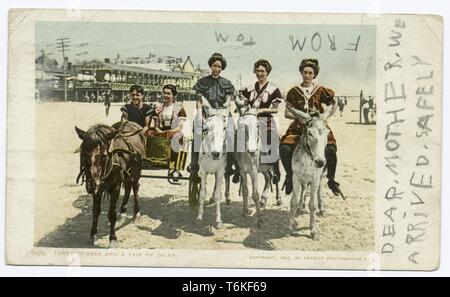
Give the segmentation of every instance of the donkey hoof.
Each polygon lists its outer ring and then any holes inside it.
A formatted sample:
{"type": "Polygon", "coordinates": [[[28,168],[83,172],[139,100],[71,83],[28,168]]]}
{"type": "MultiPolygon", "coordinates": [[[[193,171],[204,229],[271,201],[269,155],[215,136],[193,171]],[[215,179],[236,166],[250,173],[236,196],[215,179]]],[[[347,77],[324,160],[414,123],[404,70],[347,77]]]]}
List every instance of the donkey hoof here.
{"type": "Polygon", "coordinates": [[[126,221],[127,217],[126,213],[119,213],[117,219],[117,223],[120,224],[124,224],[126,221]]]}
{"type": "Polygon", "coordinates": [[[198,216],[195,220],[195,224],[198,226],[204,225],[203,224],[203,219],[199,217],[198,216]]]}
{"type": "Polygon", "coordinates": [[[311,232],[311,237],[314,241],[318,241],[320,240],[320,236],[319,232],[311,232]]]}
{"type": "Polygon", "coordinates": [[[318,216],[323,217],[327,216],[328,214],[326,210],[322,210],[318,212],[318,216]]]}
{"type": "Polygon", "coordinates": [[[222,229],[224,228],[224,227],[222,222],[216,222],[215,227],[215,229],[219,229],[217,230],[222,229]]]}
{"type": "Polygon", "coordinates": [[[226,205],[231,205],[231,199],[230,198],[226,198],[226,205]]]}
{"type": "Polygon", "coordinates": [[[267,198],[263,197],[262,199],[261,197],[260,205],[262,208],[266,207],[267,202],[267,198]]]}
{"type": "Polygon", "coordinates": [[[113,249],[118,247],[118,243],[117,240],[111,240],[109,243],[108,248],[113,249]]]}
{"type": "Polygon", "coordinates": [[[89,244],[91,245],[95,245],[95,243],[97,240],[97,235],[91,235],[89,238],[89,244]]]}
{"type": "Polygon", "coordinates": [[[142,216],[143,215],[139,212],[138,212],[134,215],[133,219],[133,223],[136,223],[142,216]]]}
{"type": "Polygon", "coordinates": [[[281,198],[277,198],[276,203],[277,206],[282,206],[283,202],[281,198]]]}
{"type": "Polygon", "coordinates": [[[288,234],[291,235],[293,234],[295,230],[294,226],[290,225],[289,227],[288,225],[288,234]]]}
{"type": "Polygon", "coordinates": [[[310,213],[305,209],[303,209],[299,208],[297,212],[298,215],[304,215],[310,213]]]}
{"type": "Polygon", "coordinates": [[[263,219],[259,219],[257,222],[257,226],[258,230],[260,227],[261,229],[264,223],[264,220],[263,219]]]}
{"type": "Polygon", "coordinates": [[[296,230],[298,226],[298,223],[295,221],[292,222],[291,221],[288,227],[288,230],[290,234],[293,234],[296,230]]]}

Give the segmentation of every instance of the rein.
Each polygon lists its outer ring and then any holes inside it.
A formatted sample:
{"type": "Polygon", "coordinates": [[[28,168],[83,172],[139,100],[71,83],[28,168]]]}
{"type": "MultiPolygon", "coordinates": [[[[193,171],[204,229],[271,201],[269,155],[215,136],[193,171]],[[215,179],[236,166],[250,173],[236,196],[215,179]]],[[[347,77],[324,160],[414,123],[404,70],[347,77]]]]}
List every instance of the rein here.
{"type": "MultiPolygon", "coordinates": [[[[259,149],[260,142],[259,123],[258,121],[257,123],[256,129],[257,137],[257,143],[258,153],[261,153],[259,149]]],[[[246,147],[249,139],[249,133],[247,131],[248,126],[246,125],[244,125],[246,129],[245,138],[245,143],[246,147]]],[[[242,117],[254,117],[258,118],[257,114],[247,114],[242,117]]]]}
{"type": "MultiPolygon", "coordinates": [[[[203,127],[202,132],[202,145],[203,147],[203,142],[207,135],[211,132],[209,129],[204,129],[203,127]]],[[[216,116],[220,116],[220,117],[224,118],[224,121],[228,120],[226,116],[218,115],[220,114],[216,114],[208,117],[208,119],[216,116]]],[[[225,140],[223,147],[223,149],[221,155],[226,155],[226,142],[225,140]]],[[[226,133],[227,127],[227,126],[225,123],[223,131],[226,133]]],[[[208,154],[203,150],[202,154],[204,155],[208,154]]]]}
{"type": "MultiPolygon", "coordinates": [[[[119,153],[123,153],[128,154],[133,157],[138,153],[134,146],[128,141],[126,137],[130,137],[135,135],[139,133],[142,129],[136,129],[138,130],[127,133],[120,133],[111,141],[111,145],[119,136],[123,140],[127,147],[127,150],[121,149],[117,149],[113,150],[107,149],[106,160],[104,164],[107,165],[102,168],[101,180],[100,187],[104,184],[106,180],[110,177],[113,171],[114,167],[118,167],[122,170],[120,171],[123,177],[123,173],[129,176],[131,171],[136,165],[131,167],[127,170],[118,163],[113,160],[115,154],[119,153]]],[[[86,171],[84,167],[84,163],[82,159],[83,157],[80,151],[80,171],[77,177],[76,182],[78,184],[81,178],[81,185],[83,185],[86,179],[86,171]]],[[[94,132],[99,136],[102,146],[107,147],[108,143],[106,140],[106,135],[101,131],[99,130],[94,132]]],[[[119,131],[122,131],[124,125],[120,126],[119,131]]]]}
{"type": "MultiPolygon", "coordinates": [[[[81,149],[80,152],[80,171],[76,179],[76,183],[78,184],[81,177],[81,185],[85,184],[86,178],[86,170],[84,166],[83,155],[81,149]]],[[[110,174],[112,170],[112,164],[111,159],[112,159],[109,154],[106,154],[106,167],[102,168],[102,174],[101,181],[103,182],[110,174]]],[[[106,140],[106,135],[101,131],[99,130],[94,132],[98,135],[101,141],[101,145],[106,147],[108,143],[106,140]]]]}
{"type": "Polygon", "coordinates": [[[122,170],[120,170],[121,174],[126,174],[127,176],[131,176],[130,175],[131,170],[137,166],[139,160],[136,157],[139,153],[133,145],[127,138],[136,135],[142,130],[138,130],[124,136],[123,134],[119,134],[112,140],[111,144],[115,141],[120,138],[127,146],[127,149],[120,149],[108,150],[108,155],[110,155],[111,165],[109,172],[102,178],[102,182],[108,178],[111,174],[114,167],[118,167],[122,170]],[[116,155],[117,154],[127,154],[136,161],[137,164],[134,165],[127,169],[122,167],[119,163],[113,161],[114,155],[116,155]]]}
{"type": "Polygon", "coordinates": [[[302,145],[307,154],[311,159],[312,160],[314,160],[314,156],[313,155],[310,147],[308,141],[308,126],[312,119],[311,119],[307,121],[304,126],[304,131],[303,129],[304,134],[303,138],[302,145]]]}

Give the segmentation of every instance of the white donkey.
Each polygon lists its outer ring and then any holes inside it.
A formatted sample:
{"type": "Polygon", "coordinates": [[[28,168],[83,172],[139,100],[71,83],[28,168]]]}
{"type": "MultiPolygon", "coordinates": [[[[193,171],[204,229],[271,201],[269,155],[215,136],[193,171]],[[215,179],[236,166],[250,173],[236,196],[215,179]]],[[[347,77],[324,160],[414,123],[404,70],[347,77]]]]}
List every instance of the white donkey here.
{"type": "MultiPolygon", "coordinates": [[[[260,100],[257,100],[253,105],[249,105],[244,98],[242,99],[237,96],[236,95],[235,102],[239,112],[239,117],[237,126],[236,149],[234,153],[235,158],[239,165],[240,169],[241,183],[241,187],[243,199],[243,216],[247,217],[249,213],[248,204],[249,189],[248,188],[248,177],[249,175],[252,185],[252,199],[256,205],[257,222],[259,228],[262,223],[262,218],[260,202],[260,196],[258,186],[258,173],[260,169],[259,158],[260,147],[259,134],[259,121],[257,115],[260,104],[260,100]]],[[[226,197],[229,198],[229,179],[228,177],[226,188],[226,197]]],[[[263,195],[266,195],[270,187],[266,185],[263,195]]],[[[264,174],[269,176],[268,167],[264,174]]],[[[270,182],[270,178],[266,178],[270,182]]]]}
{"type": "Polygon", "coordinates": [[[227,157],[226,150],[226,131],[227,115],[223,115],[218,113],[208,115],[203,125],[203,138],[200,150],[199,161],[199,175],[201,179],[200,200],[197,219],[201,223],[203,220],[204,206],[207,193],[207,177],[210,173],[215,175],[215,184],[213,196],[215,198],[216,206],[216,221],[215,226],[218,230],[223,227],[220,205],[222,196],[221,189],[222,181],[225,174],[225,170],[227,157]]]}
{"type": "Polygon", "coordinates": [[[299,110],[295,109],[289,105],[285,105],[287,109],[304,124],[300,142],[294,150],[292,163],[293,173],[293,192],[291,200],[291,205],[289,221],[289,228],[292,232],[297,226],[295,219],[299,202],[299,193],[301,197],[300,200],[301,208],[303,208],[305,203],[307,186],[310,185],[310,200],[309,204],[310,216],[310,224],[311,236],[313,240],[319,240],[319,229],[316,223],[316,213],[318,210],[323,211],[322,185],[321,181],[325,163],[325,149],[329,130],[324,119],[322,119],[318,113],[312,116],[299,110]]]}

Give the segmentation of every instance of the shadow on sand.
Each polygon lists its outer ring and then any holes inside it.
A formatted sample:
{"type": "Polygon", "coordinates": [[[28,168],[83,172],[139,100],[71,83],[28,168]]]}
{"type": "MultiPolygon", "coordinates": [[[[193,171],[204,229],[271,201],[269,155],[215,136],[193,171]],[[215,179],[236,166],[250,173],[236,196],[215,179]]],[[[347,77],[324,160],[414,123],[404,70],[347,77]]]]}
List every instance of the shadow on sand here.
{"type": "MultiPolygon", "coordinates": [[[[146,231],[155,236],[160,236],[167,239],[176,240],[181,235],[181,231],[206,237],[214,236],[216,231],[213,227],[215,222],[215,204],[205,207],[203,223],[199,224],[195,220],[196,214],[189,206],[187,200],[174,199],[171,194],[159,197],[140,197],[140,204],[141,212],[143,217],[147,216],[153,220],[158,220],[160,223],[158,227],[154,228],[137,223],[136,227],[140,230],[146,231]]],[[[272,240],[288,236],[287,224],[288,220],[288,211],[280,209],[264,209],[263,214],[264,222],[260,229],[256,226],[256,214],[243,218],[242,201],[234,201],[229,205],[222,203],[221,207],[223,220],[226,229],[245,228],[250,228],[250,233],[242,242],[228,241],[234,244],[239,243],[248,248],[264,250],[276,250],[276,247],[272,244],[272,240]]],[[[92,199],[90,195],[80,195],[72,205],[81,210],[77,216],[66,220],[66,222],[37,242],[37,246],[45,247],[90,248],[94,247],[89,243],[89,235],[92,219],[92,199]]],[[[99,221],[98,238],[109,236],[109,223],[107,217],[107,211],[109,207],[109,200],[102,202],[102,213],[99,221]]],[[[116,225],[116,231],[132,223],[131,219],[126,219],[124,223],[116,225]]],[[[132,198],[128,206],[128,216],[132,213],[132,198]]],[[[218,242],[227,243],[227,240],[218,240],[218,242]]],[[[255,209],[251,207],[255,214],[255,209]]]]}
{"type": "Polygon", "coordinates": [[[347,122],[344,124],[351,125],[367,126],[376,126],[376,121],[368,123],[366,123],[368,124],[356,122],[347,122]]]}

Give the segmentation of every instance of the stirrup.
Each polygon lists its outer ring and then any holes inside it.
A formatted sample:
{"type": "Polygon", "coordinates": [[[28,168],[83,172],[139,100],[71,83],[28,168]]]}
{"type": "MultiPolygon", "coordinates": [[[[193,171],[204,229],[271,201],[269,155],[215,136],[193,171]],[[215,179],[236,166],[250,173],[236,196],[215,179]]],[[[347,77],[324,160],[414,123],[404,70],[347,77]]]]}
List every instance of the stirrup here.
{"type": "Polygon", "coordinates": [[[197,173],[198,173],[199,169],[199,165],[197,164],[190,164],[186,169],[186,171],[190,173],[190,174],[197,173]]]}
{"type": "Polygon", "coordinates": [[[290,195],[292,193],[293,189],[293,184],[292,179],[286,178],[282,188],[282,191],[286,190],[285,191],[286,195],[290,195]]]}
{"type": "Polygon", "coordinates": [[[190,177],[189,175],[190,180],[194,182],[195,183],[201,183],[201,179],[199,175],[198,176],[199,168],[198,164],[193,164],[195,165],[190,164],[187,168],[186,171],[190,173],[190,177]]]}
{"type": "Polygon", "coordinates": [[[276,174],[273,174],[272,178],[272,182],[273,184],[277,184],[281,181],[280,177],[276,174]]]}
{"type": "Polygon", "coordinates": [[[197,184],[201,183],[201,179],[197,172],[193,172],[192,174],[191,172],[189,179],[193,182],[197,184]]]}
{"type": "Polygon", "coordinates": [[[231,168],[225,168],[225,176],[230,176],[234,175],[237,171],[231,168]]]}
{"type": "Polygon", "coordinates": [[[238,184],[240,181],[240,175],[236,170],[233,176],[232,182],[235,184],[238,184]]]}

